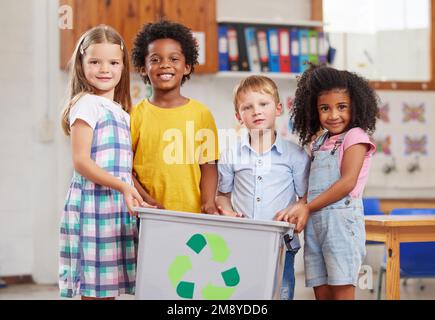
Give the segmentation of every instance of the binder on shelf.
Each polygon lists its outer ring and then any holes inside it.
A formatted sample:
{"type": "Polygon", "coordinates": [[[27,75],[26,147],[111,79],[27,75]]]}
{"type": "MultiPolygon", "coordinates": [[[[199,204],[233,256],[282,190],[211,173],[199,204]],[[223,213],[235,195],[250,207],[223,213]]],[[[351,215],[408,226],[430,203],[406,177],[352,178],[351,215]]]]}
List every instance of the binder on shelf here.
{"type": "Polygon", "coordinates": [[[239,61],[238,39],[237,38],[237,30],[234,26],[230,26],[227,28],[228,48],[228,54],[229,66],[231,71],[240,71],[239,66],[240,66],[239,61]]]}
{"type": "Polygon", "coordinates": [[[274,28],[268,28],[267,31],[269,59],[269,66],[270,72],[278,72],[280,71],[279,60],[279,47],[278,30],[274,28]]]}
{"type": "Polygon", "coordinates": [[[280,72],[290,72],[290,37],[289,30],[287,29],[283,29],[283,28],[278,30],[279,40],[279,56],[280,72]]]}
{"type": "Polygon", "coordinates": [[[309,60],[309,34],[307,29],[300,29],[299,32],[300,57],[299,60],[299,72],[303,72],[308,68],[308,64],[307,63],[309,60]]]}
{"type": "Polygon", "coordinates": [[[308,31],[309,41],[309,61],[314,64],[318,64],[319,63],[318,54],[318,34],[316,30],[310,30],[308,31]]]}
{"type": "Polygon", "coordinates": [[[327,57],[328,47],[325,33],[322,31],[318,31],[318,46],[319,62],[320,64],[325,63],[327,63],[327,57]]]}
{"type": "Polygon", "coordinates": [[[297,28],[292,28],[290,32],[290,54],[291,58],[290,59],[291,66],[290,67],[292,73],[299,73],[300,71],[300,61],[299,63],[300,57],[300,51],[299,36],[299,32],[297,28]]]}
{"type": "Polygon", "coordinates": [[[256,29],[253,27],[246,27],[245,30],[245,35],[246,49],[248,58],[249,68],[251,72],[260,72],[261,70],[259,55],[256,37],[256,29]]]}
{"type": "Polygon", "coordinates": [[[257,29],[256,34],[260,64],[261,72],[268,72],[270,71],[269,64],[269,57],[268,46],[266,29],[257,29]]]}
{"type": "Polygon", "coordinates": [[[219,67],[219,71],[226,71],[230,70],[229,57],[229,47],[227,34],[228,30],[227,26],[223,25],[219,25],[218,28],[218,55],[219,67]]]}
{"type": "Polygon", "coordinates": [[[239,65],[239,71],[250,71],[249,66],[247,51],[247,48],[245,39],[244,26],[240,24],[236,25],[237,34],[237,38],[239,57],[239,61],[238,59],[239,65]]]}

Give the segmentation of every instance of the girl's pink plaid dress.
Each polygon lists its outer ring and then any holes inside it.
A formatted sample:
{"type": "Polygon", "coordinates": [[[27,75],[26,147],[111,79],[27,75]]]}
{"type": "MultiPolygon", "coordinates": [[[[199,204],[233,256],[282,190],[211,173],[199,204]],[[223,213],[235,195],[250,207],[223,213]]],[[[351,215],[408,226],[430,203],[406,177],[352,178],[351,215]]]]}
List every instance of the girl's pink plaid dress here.
{"type": "MultiPolygon", "coordinates": [[[[137,237],[136,219],[130,215],[123,200],[122,193],[94,183],[74,171],[72,181],[67,196],[61,222],[59,280],[60,294],[64,297],[71,297],[77,294],[90,297],[116,297],[123,293],[134,294],[135,286],[137,237]]],[[[127,120],[119,113],[113,112],[107,105],[114,102],[104,98],[93,96],[97,102],[101,115],[95,126],[91,151],[91,157],[97,165],[111,174],[128,183],[132,184],[132,152],[129,126],[127,120]]]]}

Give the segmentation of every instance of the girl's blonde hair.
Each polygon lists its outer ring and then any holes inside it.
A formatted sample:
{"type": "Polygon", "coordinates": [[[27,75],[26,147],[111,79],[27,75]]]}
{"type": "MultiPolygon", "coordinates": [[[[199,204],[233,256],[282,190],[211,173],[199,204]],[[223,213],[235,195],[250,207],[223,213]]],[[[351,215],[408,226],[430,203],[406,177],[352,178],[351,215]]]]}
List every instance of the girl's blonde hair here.
{"type": "Polygon", "coordinates": [[[265,76],[252,75],[244,79],[234,88],[233,97],[233,103],[235,108],[235,112],[238,113],[240,104],[240,96],[248,91],[261,92],[272,96],[276,105],[280,104],[280,99],[278,90],[277,86],[273,80],[265,76]]]}
{"type": "Polygon", "coordinates": [[[123,69],[120,81],[115,89],[114,97],[114,101],[120,104],[126,112],[130,111],[132,105],[130,93],[130,85],[129,56],[123,40],[119,33],[111,27],[104,25],[99,25],[85,32],[78,41],[68,66],[70,77],[68,92],[68,99],[69,101],[62,111],[62,128],[66,135],[70,135],[70,127],[69,118],[70,110],[74,105],[84,94],[88,93],[95,94],[95,89],[88,81],[85,76],[83,69],[83,59],[89,46],[95,44],[108,43],[120,45],[123,55],[123,69]]]}

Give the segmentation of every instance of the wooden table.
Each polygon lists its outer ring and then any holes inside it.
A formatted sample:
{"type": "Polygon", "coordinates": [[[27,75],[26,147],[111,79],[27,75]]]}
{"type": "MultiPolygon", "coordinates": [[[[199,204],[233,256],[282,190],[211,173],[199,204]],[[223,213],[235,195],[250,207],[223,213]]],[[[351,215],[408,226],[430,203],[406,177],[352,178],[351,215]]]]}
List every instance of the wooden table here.
{"type": "Polygon", "coordinates": [[[366,236],[367,241],[368,240],[385,242],[387,252],[386,267],[386,298],[389,300],[400,300],[400,253],[399,251],[401,242],[416,242],[435,241],[435,216],[427,215],[374,215],[372,216],[365,216],[366,236]]]}

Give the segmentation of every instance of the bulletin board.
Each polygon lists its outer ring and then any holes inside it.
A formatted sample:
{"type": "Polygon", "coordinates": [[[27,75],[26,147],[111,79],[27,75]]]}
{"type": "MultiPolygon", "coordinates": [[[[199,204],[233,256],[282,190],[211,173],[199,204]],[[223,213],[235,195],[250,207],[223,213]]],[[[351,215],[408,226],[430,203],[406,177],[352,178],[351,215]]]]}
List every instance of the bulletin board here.
{"type": "Polygon", "coordinates": [[[380,118],[377,122],[376,130],[373,136],[377,149],[373,159],[368,183],[366,189],[366,194],[383,198],[435,198],[435,163],[434,158],[435,116],[434,107],[435,97],[432,93],[390,92],[379,93],[381,99],[380,112],[380,118]]]}

